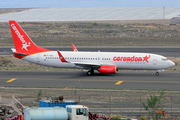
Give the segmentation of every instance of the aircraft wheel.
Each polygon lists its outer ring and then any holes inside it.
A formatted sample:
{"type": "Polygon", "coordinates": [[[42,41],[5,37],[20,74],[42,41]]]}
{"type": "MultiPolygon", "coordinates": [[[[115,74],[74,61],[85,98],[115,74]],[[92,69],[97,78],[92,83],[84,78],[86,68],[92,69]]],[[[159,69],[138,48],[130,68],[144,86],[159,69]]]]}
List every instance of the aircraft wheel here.
{"type": "Polygon", "coordinates": [[[159,76],[159,72],[156,72],[156,76],[159,76]]]}
{"type": "Polygon", "coordinates": [[[92,74],[91,70],[90,72],[89,70],[87,73],[88,76],[91,76],[92,74]]]}

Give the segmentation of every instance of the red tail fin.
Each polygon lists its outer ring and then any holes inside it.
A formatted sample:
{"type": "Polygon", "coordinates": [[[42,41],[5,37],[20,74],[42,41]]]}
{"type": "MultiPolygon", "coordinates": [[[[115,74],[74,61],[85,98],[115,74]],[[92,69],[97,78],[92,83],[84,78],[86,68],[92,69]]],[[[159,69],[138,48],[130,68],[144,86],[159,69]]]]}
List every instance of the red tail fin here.
{"type": "Polygon", "coordinates": [[[16,21],[12,20],[10,20],[9,23],[11,29],[12,35],[14,41],[15,49],[16,47],[16,52],[19,53],[27,54],[27,55],[36,53],[49,51],[51,51],[37,46],[33,43],[33,42],[23,30],[18,24],[16,21]]]}

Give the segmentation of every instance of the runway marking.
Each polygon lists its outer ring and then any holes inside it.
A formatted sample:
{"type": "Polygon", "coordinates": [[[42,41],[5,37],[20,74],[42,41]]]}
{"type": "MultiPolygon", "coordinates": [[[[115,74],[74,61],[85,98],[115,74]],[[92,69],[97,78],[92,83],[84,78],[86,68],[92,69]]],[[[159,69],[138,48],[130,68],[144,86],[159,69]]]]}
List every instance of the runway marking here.
{"type": "Polygon", "coordinates": [[[119,81],[114,85],[119,85],[124,81],[119,81]]]}
{"type": "Polygon", "coordinates": [[[15,78],[13,78],[9,80],[6,82],[11,82],[17,79],[15,78]]]}
{"type": "MultiPolygon", "coordinates": [[[[167,84],[171,83],[175,83],[180,84],[180,81],[176,82],[177,81],[147,81],[133,80],[125,80],[122,82],[128,82],[143,83],[169,83],[167,84]]],[[[47,81],[51,80],[49,81],[53,80],[64,81],[62,80],[69,81],[77,81],[77,79],[57,79],[45,78],[41,79],[43,78],[21,78],[18,80],[49,80],[47,81]]],[[[112,81],[116,82],[118,80],[103,80],[99,79],[95,80],[97,79],[92,80],[88,79],[80,79],[81,82],[92,81],[98,81],[103,82],[101,81],[108,82],[112,82],[112,81]]],[[[1,78],[4,79],[6,78],[1,78]]]]}
{"type": "MultiPolygon", "coordinates": [[[[141,81],[137,80],[139,81],[133,80],[125,80],[122,82],[130,82],[145,83],[180,83],[180,82],[166,81],[141,81]]],[[[52,80],[65,81],[63,80],[68,81],[77,81],[77,79],[54,79],[48,78],[50,79],[46,78],[41,79],[43,78],[32,78],[34,79],[30,78],[21,78],[21,80],[50,80],[51,81],[52,80]]],[[[92,81],[98,81],[103,82],[101,81],[106,82],[112,82],[112,81],[116,82],[118,80],[104,80],[98,79],[100,80],[96,79],[98,80],[94,79],[94,80],[87,79],[80,79],[81,82],[92,81]]]]}

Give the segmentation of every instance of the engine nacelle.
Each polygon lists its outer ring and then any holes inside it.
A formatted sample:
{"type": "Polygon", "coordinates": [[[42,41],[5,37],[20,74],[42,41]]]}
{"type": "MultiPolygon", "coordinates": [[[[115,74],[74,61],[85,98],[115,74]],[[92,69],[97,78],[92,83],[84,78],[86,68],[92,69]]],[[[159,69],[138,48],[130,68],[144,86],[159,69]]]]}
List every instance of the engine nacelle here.
{"type": "Polygon", "coordinates": [[[99,71],[101,73],[116,73],[116,66],[114,65],[102,65],[104,66],[100,66],[99,71]]]}

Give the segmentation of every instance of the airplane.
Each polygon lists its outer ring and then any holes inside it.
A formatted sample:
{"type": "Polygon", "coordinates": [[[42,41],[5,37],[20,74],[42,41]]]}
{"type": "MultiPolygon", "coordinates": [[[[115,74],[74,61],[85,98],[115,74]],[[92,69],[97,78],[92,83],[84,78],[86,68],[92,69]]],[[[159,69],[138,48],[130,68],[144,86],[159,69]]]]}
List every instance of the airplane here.
{"type": "Polygon", "coordinates": [[[9,23],[15,47],[15,49],[11,48],[15,57],[29,62],[42,65],[51,67],[70,68],[86,69],[89,76],[93,74],[95,69],[96,70],[102,74],[115,73],[119,70],[125,70],[123,69],[134,70],[156,70],[156,71],[155,75],[158,76],[160,71],[162,71],[167,68],[171,67],[175,65],[175,63],[165,57],[161,55],[149,53],[145,53],[123,52],[99,52],[101,51],[95,52],[84,52],[78,51],[74,45],[72,43],[73,51],[53,51],[40,47],[36,45],[35,44],[23,30],[15,20],[10,20],[9,23]]]}

